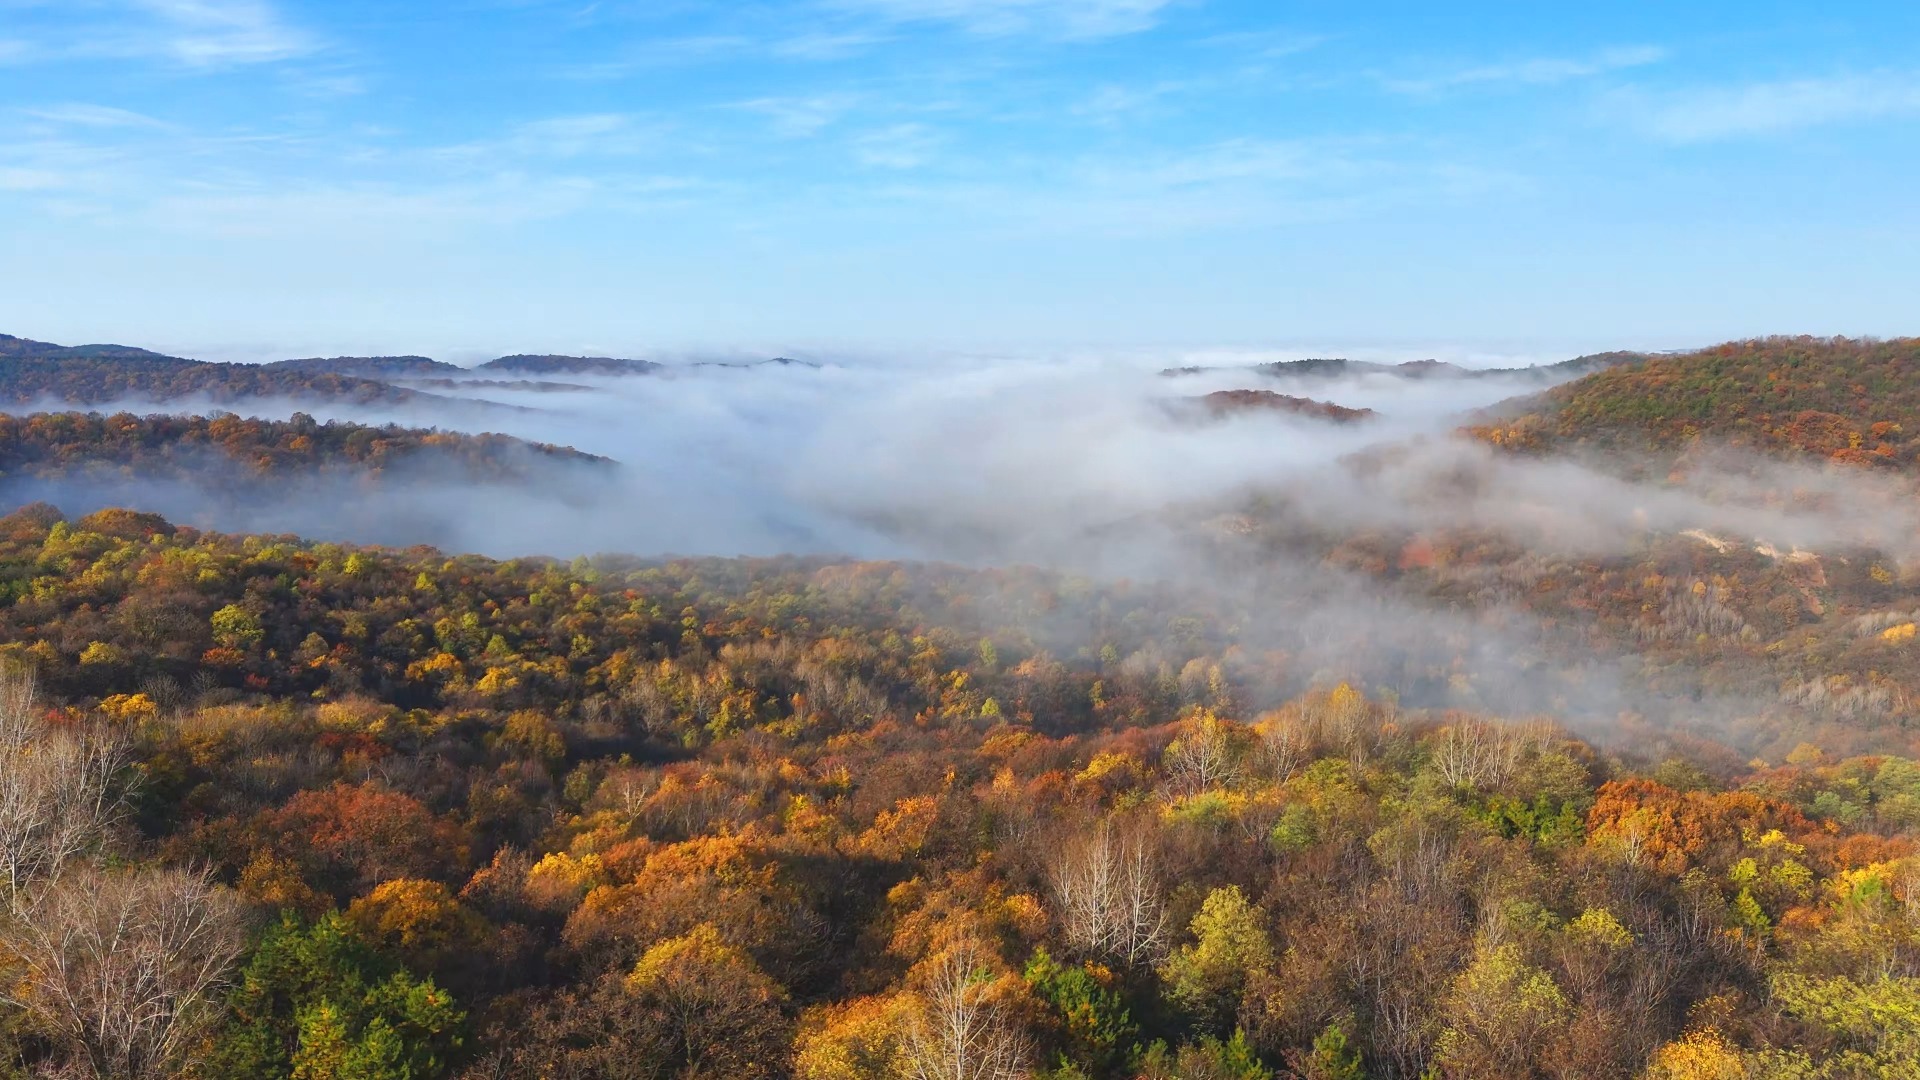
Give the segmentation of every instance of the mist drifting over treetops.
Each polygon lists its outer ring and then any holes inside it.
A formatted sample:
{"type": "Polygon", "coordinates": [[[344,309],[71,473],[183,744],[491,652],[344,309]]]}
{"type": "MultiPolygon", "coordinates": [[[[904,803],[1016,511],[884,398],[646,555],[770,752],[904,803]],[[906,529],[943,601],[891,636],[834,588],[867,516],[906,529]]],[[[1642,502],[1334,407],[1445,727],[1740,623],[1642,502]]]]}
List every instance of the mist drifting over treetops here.
{"type": "Polygon", "coordinates": [[[1281,5],[1250,0],[67,0],[0,0],[0,581],[0,1080],[1842,1080],[1920,1077],[1920,339],[1915,328],[1920,4],[1281,5]]]}
{"type": "MultiPolygon", "coordinates": [[[[85,347],[11,374],[21,431],[3,492],[17,501],[48,501],[72,513],[124,505],[203,528],[512,556],[812,556],[1039,568],[1099,582],[1155,582],[1234,616],[1243,645],[1292,655],[1295,687],[1352,677],[1433,705],[1453,701],[1609,723],[1623,714],[1684,714],[1683,727],[1724,731],[1772,707],[1774,695],[1723,684],[1705,697],[1694,674],[1651,676],[1638,651],[1667,624],[1616,633],[1601,647],[1535,597],[1543,582],[1591,579],[1593,566],[1686,562],[1696,552],[1752,561],[1782,580],[1822,573],[1821,554],[1912,561],[1920,524],[1905,474],[1758,451],[1738,438],[1699,438],[1678,455],[1652,440],[1527,453],[1502,444],[1507,427],[1537,427],[1592,381],[1665,361],[1621,352],[1530,365],[1231,354],[914,359],[664,361],[520,354],[467,369],[419,357],[330,358],[257,365],[204,365],[116,347],[85,347]],[[74,363],[118,371],[126,394],[102,396],[111,379],[73,380],[74,363]],[[91,418],[31,414],[72,400],[95,412],[91,418]]],[[[1662,619],[1756,633],[1708,595],[1701,615],[1661,599],[1662,619]]],[[[1028,629],[1063,652],[1086,648],[1091,630],[1073,616],[1028,629]]]]}
{"type": "MultiPolygon", "coordinates": [[[[328,467],[249,487],[246,499],[221,498],[222,468],[75,473],[62,469],[16,470],[10,484],[78,506],[114,505],[139,489],[147,507],[208,528],[291,532],[363,543],[425,543],[492,554],[818,554],[1047,564],[1087,570],[1143,554],[1139,536],[1208,520],[1257,496],[1325,528],[1476,526],[1562,550],[1613,551],[1649,532],[1703,531],[1781,547],[1908,543],[1911,515],[1889,499],[1888,478],[1805,464],[1703,459],[1675,482],[1634,467],[1632,455],[1542,460],[1498,454],[1460,431],[1487,409],[1569,381],[1591,365],[1480,369],[1356,362],[1329,368],[1256,357],[1171,355],[1105,358],[687,362],[608,375],[604,365],[556,360],[544,370],[433,368],[382,374],[379,393],[334,381],[343,372],[373,373],[368,361],[310,361],[322,381],[274,385],[275,366],[227,365],[249,379],[241,392],[135,392],[80,397],[80,407],[97,412],[207,414],[489,432],[611,459],[611,467],[532,453],[525,474],[469,492],[475,468],[426,454],[380,462],[377,482],[328,467]],[[1361,424],[1330,423],[1324,415],[1257,408],[1197,409],[1206,395],[1249,389],[1373,413],[1361,424]],[[1781,489],[1801,493],[1799,503],[1768,498],[1781,489]]],[[[10,407],[17,414],[71,408],[55,389],[10,407]]]]}
{"type": "Polygon", "coordinates": [[[1800,1014],[1811,995],[1869,992],[1800,959],[1897,938],[1883,927],[1827,944],[1822,926],[1904,917],[1920,684],[1916,394],[1901,379],[1920,342],[1797,338],[1742,341],[1681,354],[1607,353],[1530,366],[1266,355],[675,362],[523,354],[467,369],[410,355],[214,365],[122,348],[3,342],[0,476],[0,657],[23,673],[0,678],[0,822],[27,857],[0,938],[20,961],[20,1053],[41,1061],[205,1059],[216,1077],[306,1076],[335,1054],[405,1056],[419,1075],[474,1078],[603,1066],[635,1045],[767,1080],[839,1080],[846,1047],[886,1046],[885,1080],[979,1066],[1024,1079],[1044,1046],[1107,1080],[1319,1074],[1326,1061],[1397,1077],[1534,1075],[1520,1061],[1580,1062],[1568,1074],[1622,1075],[1700,1046],[1743,1060],[1681,993],[1632,1040],[1612,1032],[1674,970],[1725,997],[1765,974],[1776,995],[1752,1060],[1787,1060],[1829,1028],[1800,1014]],[[1527,1040],[1486,1041],[1471,1002],[1515,971],[1547,1005],[1527,1040]],[[1551,898],[1561,913],[1487,927],[1483,881],[1551,898]],[[1361,980],[1274,947],[1274,927],[1398,976],[1361,980]],[[1096,989],[1111,1045],[1089,1049],[1059,1025],[1096,989]],[[174,914],[108,952],[99,933],[151,909],[174,914]],[[1332,1021],[1291,999],[1296,983],[1354,1003],[1332,1021]],[[163,1028],[126,1027],[146,994],[180,1003],[163,1028]],[[191,955],[195,978],[134,979],[163,955],[191,955]],[[45,831],[70,803],[99,808],[68,835],[45,831]],[[878,991],[848,1000],[842,979],[869,967],[878,991]],[[677,1010],[691,993],[725,1008],[677,1010]]]}

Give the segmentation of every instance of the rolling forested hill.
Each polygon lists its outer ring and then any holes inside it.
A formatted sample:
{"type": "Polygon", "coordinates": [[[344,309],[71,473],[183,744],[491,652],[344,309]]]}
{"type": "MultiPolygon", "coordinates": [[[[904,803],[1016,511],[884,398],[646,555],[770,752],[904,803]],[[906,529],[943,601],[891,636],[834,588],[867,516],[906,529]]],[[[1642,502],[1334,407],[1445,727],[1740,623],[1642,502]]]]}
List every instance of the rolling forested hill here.
{"type": "Polygon", "coordinates": [[[1345,424],[1368,420],[1376,415],[1373,410],[1349,408],[1338,404],[1263,390],[1241,389],[1214,392],[1189,401],[1214,418],[1251,413],[1276,412],[1345,424]]]}
{"type": "Polygon", "coordinates": [[[378,379],[421,376],[441,376],[465,372],[461,366],[416,355],[364,357],[346,356],[320,358],[307,358],[276,361],[263,366],[273,369],[315,374],[327,374],[378,379]]]}
{"type": "MultiPolygon", "coordinates": [[[[1262,700],[1233,625],[1157,589],[1100,589],[1045,574],[791,560],[513,562],[209,534],[114,510],[73,521],[34,506],[0,520],[0,657],[41,674],[39,707],[16,681],[0,697],[5,730],[137,765],[138,787],[108,775],[94,791],[130,829],[76,824],[85,843],[122,853],[117,866],[73,856],[28,867],[27,893],[79,913],[151,895],[198,919],[176,960],[239,964],[213,1011],[189,1030],[196,1077],[320,1076],[338,1058],[399,1061],[411,1077],[900,1078],[989,1054],[1022,1075],[1156,1080],[1391,1077],[1806,1075],[1837,1053],[1890,1077],[1912,1062],[1910,978],[1920,954],[1912,919],[1920,762],[1799,752],[1783,765],[1615,757],[1550,724],[1406,709],[1340,685],[1283,701],[1262,700]],[[1083,644],[1056,653],[1043,640],[1078,622],[1083,644]]],[[[32,927],[55,916],[44,906],[0,927],[24,1001],[46,1002],[65,985],[32,927]]],[[[85,1039],[42,1024],[38,1003],[10,1039],[26,1062],[57,1061],[85,1039]]],[[[29,785],[53,756],[0,769],[0,785],[21,798],[66,788],[29,785]]]]}
{"type": "MultiPolygon", "coordinates": [[[[1328,380],[1358,376],[1384,376],[1413,380],[1512,378],[1547,383],[1560,381],[1646,359],[1647,353],[1616,351],[1582,356],[1559,362],[1522,367],[1474,368],[1434,359],[1389,363],[1341,358],[1314,358],[1263,363],[1240,369],[1283,380],[1328,380]]],[[[1177,377],[1235,369],[1204,366],[1186,366],[1161,370],[1163,377],[1177,377]]]]}
{"type": "MultiPolygon", "coordinates": [[[[1496,525],[1497,489],[1564,451],[1728,443],[1833,458],[1791,424],[1816,411],[1863,433],[1838,456],[1905,463],[1905,343],[1772,341],[1624,363],[1522,404],[1479,435],[1534,456],[1418,439],[1329,465],[1319,503],[1259,489],[1235,512],[1165,522],[1198,575],[1101,581],[1057,571],[812,558],[515,560],[200,530],[148,511],[165,482],[228,488],[242,504],[286,493],[333,517],[394,480],[387,516],[420,499],[406,480],[438,462],[460,514],[482,520],[541,512],[480,483],[547,491],[548,467],[583,471],[598,494],[608,460],[498,436],[293,420],[54,413],[0,419],[0,473],[61,495],[86,476],[121,477],[128,502],[86,514],[34,503],[0,516],[0,1077],[74,1074],[266,1080],[693,1080],[1289,1080],[1570,1078],[1760,1080],[1916,1076],[1920,1048],[1920,563],[1896,550],[1805,549],[1633,520],[1610,546],[1557,546],[1496,525]],[[1344,512],[1396,484],[1404,517],[1344,512]],[[298,479],[349,477],[312,498],[298,479]]],[[[8,357],[82,380],[195,364],[111,346],[50,355],[8,357]]],[[[1222,406],[1330,410],[1320,403],[1243,391],[1222,406]]],[[[1839,470],[1893,499],[1907,478],[1839,470]]]]}
{"type": "Polygon", "coordinates": [[[649,374],[660,370],[663,365],[652,361],[606,357],[516,354],[497,358],[477,366],[478,371],[539,375],[561,374],[622,375],[649,374]]]}
{"type": "Polygon", "coordinates": [[[65,347],[18,338],[0,338],[0,401],[22,405],[57,402],[80,405],[110,404],[130,400],[160,403],[184,398],[226,404],[254,397],[286,397],[360,404],[401,404],[426,400],[426,396],[373,379],[327,371],[269,365],[202,362],[119,346],[65,347]]]}
{"type": "Polygon", "coordinates": [[[101,508],[132,507],[200,525],[401,543],[431,542],[472,545],[502,531],[470,529],[475,501],[509,500],[519,514],[553,514],[591,505],[620,473],[611,460],[505,436],[314,420],[301,413],[284,422],[230,416],[196,417],[56,413],[0,418],[0,499],[11,505],[45,499],[77,514],[101,508]]]}
{"type": "Polygon", "coordinates": [[[1254,370],[1275,378],[1336,378],[1356,375],[1381,374],[1410,379],[1480,379],[1500,377],[1517,377],[1549,382],[1578,376],[1641,360],[1646,354],[1628,352],[1611,352],[1584,356],[1554,363],[1527,367],[1493,368],[1472,368],[1432,359],[1390,364],[1334,358],[1281,361],[1258,365],[1254,370]]]}
{"type": "Polygon", "coordinates": [[[211,417],[67,412],[0,417],[0,476],[60,477],[103,467],[146,477],[203,477],[237,483],[249,480],[273,482],[322,471],[344,469],[375,476],[388,470],[433,465],[454,468],[475,482],[524,482],[534,461],[611,467],[609,459],[499,434],[469,434],[386,425],[372,426],[340,421],[318,422],[302,413],[285,422],[227,415],[211,417]]]}
{"type": "Polygon", "coordinates": [[[1475,431],[1498,445],[1533,450],[1572,448],[1680,450],[1703,443],[1819,457],[1852,464],[1910,467],[1920,458],[1920,337],[1884,340],[1775,337],[1730,343],[1695,352],[1651,357],[1598,372],[1515,404],[1475,431]]]}
{"type": "Polygon", "coordinates": [[[113,360],[148,361],[163,364],[175,364],[191,362],[142,348],[111,344],[93,344],[77,346],[63,346],[0,333],[0,359],[79,360],[113,360]]]}

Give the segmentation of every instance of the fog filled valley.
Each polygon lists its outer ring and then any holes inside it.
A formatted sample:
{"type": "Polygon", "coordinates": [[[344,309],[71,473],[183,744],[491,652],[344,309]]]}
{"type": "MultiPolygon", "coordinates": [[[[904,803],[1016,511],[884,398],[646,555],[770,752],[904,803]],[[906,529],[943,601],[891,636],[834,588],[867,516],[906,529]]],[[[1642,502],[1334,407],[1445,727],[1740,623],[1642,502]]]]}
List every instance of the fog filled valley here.
{"type": "Polygon", "coordinates": [[[1217,352],[691,360],[519,355],[465,367],[410,355],[213,364],[122,346],[0,341],[0,1076],[383,1078],[796,1077],[805,1080],[1897,1077],[1920,1072],[1920,339],[1765,338],[1676,352],[1509,359],[1217,352]]]}

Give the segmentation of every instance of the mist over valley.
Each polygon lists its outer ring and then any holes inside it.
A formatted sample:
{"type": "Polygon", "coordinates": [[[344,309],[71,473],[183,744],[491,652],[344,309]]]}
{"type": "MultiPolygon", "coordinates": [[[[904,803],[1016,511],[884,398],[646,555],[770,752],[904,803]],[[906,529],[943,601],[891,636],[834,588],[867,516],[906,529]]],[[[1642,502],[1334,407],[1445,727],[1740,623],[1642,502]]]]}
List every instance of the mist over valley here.
{"type": "Polygon", "coordinates": [[[0,1080],[1914,1080],[1920,1073],[1920,326],[1917,4],[1277,4],[1227,0],[411,0],[0,0],[0,1080]]]}

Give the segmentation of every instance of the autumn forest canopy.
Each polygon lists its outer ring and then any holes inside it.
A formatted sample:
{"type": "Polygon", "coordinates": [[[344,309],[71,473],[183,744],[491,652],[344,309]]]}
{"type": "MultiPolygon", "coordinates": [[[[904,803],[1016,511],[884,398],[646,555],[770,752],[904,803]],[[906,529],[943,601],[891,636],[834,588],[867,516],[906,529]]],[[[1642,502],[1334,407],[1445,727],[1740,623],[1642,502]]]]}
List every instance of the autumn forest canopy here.
{"type": "Polygon", "coordinates": [[[509,356],[468,367],[413,355],[212,364],[119,345],[61,346],[0,335],[0,1004],[0,1077],[246,1080],[1015,1080],[1846,1080],[1920,1075],[1920,339],[1764,338],[1675,353],[1616,352],[1506,369],[1332,358],[942,362],[509,356]]]}

